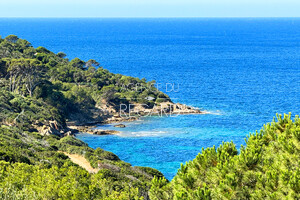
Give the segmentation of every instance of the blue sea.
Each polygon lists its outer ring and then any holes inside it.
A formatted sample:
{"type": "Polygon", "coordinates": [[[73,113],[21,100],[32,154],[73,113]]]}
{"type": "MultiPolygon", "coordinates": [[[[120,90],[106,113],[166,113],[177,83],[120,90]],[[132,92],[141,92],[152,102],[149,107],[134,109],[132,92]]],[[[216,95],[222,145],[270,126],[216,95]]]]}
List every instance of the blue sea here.
{"type": "Polygon", "coordinates": [[[245,137],[250,133],[261,128],[264,123],[272,121],[276,113],[286,113],[291,112],[295,115],[300,113],[300,18],[274,18],[194,19],[17,19],[1,19],[0,21],[0,35],[4,37],[10,34],[14,34],[31,42],[35,47],[43,46],[56,53],[62,51],[66,53],[70,59],[78,57],[84,60],[95,59],[100,62],[103,67],[113,72],[156,81],[160,86],[161,90],[167,92],[174,102],[179,102],[200,108],[215,113],[208,115],[183,115],[175,117],[148,117],[134,122],[126,123],[126,128],[115,128],[111,125],[100,126],[101,129],[112,129],[123,131],[120,135],[104,136],[98,136],[83,134],[76,136],[94,148],[100,147],[116,154],[122,159],[136,166],[146,166],[158,169],[169,179],[173,178],[181,164],[193,159],[203,148],[220,145],[224,141],[234,141],[238,147],[245,143],[245,137]],[[173,91],[165,86],[175,85],[173,91]]]}

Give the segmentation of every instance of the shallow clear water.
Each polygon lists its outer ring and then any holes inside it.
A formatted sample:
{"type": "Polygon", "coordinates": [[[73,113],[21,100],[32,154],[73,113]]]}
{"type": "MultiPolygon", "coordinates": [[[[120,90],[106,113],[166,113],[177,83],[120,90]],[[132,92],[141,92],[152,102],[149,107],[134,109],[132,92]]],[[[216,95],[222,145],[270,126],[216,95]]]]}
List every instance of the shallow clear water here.
{"type": "Polygon", "coordinates": [[[29,40],[35,47],[44,46],[55,52],[63,51],[71,58],[78,57],[85,60],[96,59],[106,68],[113,72],[157,81],[161,86],[161,90],[166,91],[166,83],[171,83],[180,88],[178,92],[167,92],[174,101],[198,107],[220,115],[184,115],[172,118],[166,117],[153,117],[130,123],[126,123],[127,128],[117,128],[107,125],[101,128],[121,130],[122,134],[115,136],[96,136],[83,134],[77,136],[94,148],[100,147],[115,153],[122,159],[134,165],[154,167],[160,170],[170,179],[175,175],[181,163],[192,159],[205,147],[221,144],[224,141],[234,141],[238,146],[244,143],[244,139],[247,134],[261,128],[263,124],[272,120],[276,113],[300,113],[300,69],[300,19],[0,19],[0,35],[15,34],[22,38],[29,40]]]}

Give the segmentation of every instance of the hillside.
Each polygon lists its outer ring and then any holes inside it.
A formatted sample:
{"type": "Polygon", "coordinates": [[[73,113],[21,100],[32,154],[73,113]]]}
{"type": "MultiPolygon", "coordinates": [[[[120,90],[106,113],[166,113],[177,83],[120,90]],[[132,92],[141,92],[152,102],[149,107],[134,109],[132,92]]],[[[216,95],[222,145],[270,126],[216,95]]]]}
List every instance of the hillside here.
{"type": "Polygon", "coordinates": [[[35,99],[40,99],[47,104],[56,108],[62,117],[71,121],[90,122],[100,122],[110,117],[118,112],[121,104],[141,104],[148,108],[153,108],[153,106],[163,102],[168,102],[172,103],[169,97],[156,89],[154,81],[148,82],[144,79],[142,79],[110,73],[108,70],[102,68],[98,62],[94,60],[90,60],[86,62],[76,58],[70,61],[66,58],[66,54],[60,52],[56,54],[43,47],[33,48],[31,44],[26,40],[20,39],[17,36],[11,35],[2,40],[0,37],[0,83],[2,89],[23,97],[32,97],[35,99]]]}
{"type": "Polygon", "coordinates": [[[0,180],[0,198],[3,199],[107,199],[137,199],[140,197],[148,198],[147,192],[151,183],[151,179],[155,176],[162,176],[162,174],[156,170],[150,168],[140,167],[133,167],[128,163],[121,161],[117,156],[110,152],[105,151],[99,148],[95,150],[89,147],[84,143],[71,136],[61,138],[54,135],[42,137],[39,133],[24,131],[14,127],[1,126],[0,131],[0,169],[1,173],[0,180]],[[83,168],[76,164],[66,155],[61,152],[67,152],[71,155],[76,154],[88,161],[92,167],[99,172],[95,174],[91,174],[83,168]]]}
{"type": "Polygon", "coordinates": [[[144,99],[142,103],[153,104],[161,97],[163,101],[170,101],[166,95],[156,90],[135,91],[123,90],[120,85],[131,81],[146,85],[146,80],[111,73],[99,66],[97,62],[93,60],[85,62],[76,58],[70,61],[61,53],[55,54],[42,47],[33,48],[28,41],[20,39],[12,35],[0,40],[0,162],[0,199],[137,199],[141,198],[148,199],[148,191],[150,187],[151,181],[154,176],[163,176],[159,171],[145,167],[133,167],[128,163],[121,161],[115,154],[103,150],[99,148],[95,150],[73,137],[74,131],[66,126],[70,121],[87,122],[101,122],[114,113],[106,113],[100,108],[104,106],[118,110],[118,103],[125,102],[140,103],[126,97],[151,95],[155,98],[150,101],[144,99]],[[90,173],[85,170],[85,166],[93,167],[98,173],[90,173]],[[81,159],[74,160],[74,155],[81,159]],[[81,165],[80,160],[85,162],[85,165],[81,165]]]}

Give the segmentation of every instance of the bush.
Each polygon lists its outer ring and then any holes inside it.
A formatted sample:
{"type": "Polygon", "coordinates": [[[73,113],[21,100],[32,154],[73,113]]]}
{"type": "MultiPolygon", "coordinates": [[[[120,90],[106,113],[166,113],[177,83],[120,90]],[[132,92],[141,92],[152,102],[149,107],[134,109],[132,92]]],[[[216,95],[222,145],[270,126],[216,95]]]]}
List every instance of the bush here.
{"type": "Polygon", "coordinates": [[[79,146],[77,147],[83,146],[87,146],[87,144],[71,136],[68,136],[61,138],[59,144],[60,142],[60,146],[70,146],[68,145],[75,146],[79,146]]]}
{"type": "Polygon", "coordinates": [[[176,199],[283,199],[287,198],[294,199],[300,199],[299,161],[300,143],[295,134],[299,129],[300,123],[299,115],[295,117],[294,121],[291,120],[291,115],[284,115],[284,117],[277,115],[277,122],[274,121],[270,124],[265,125],[261,131],[249,135],[246,140],[246,147],[242,146],[239,155],[234,143],[223,143],[217,150],[215,147],[204,149],[194,160],[182,165],[177,174],[171,182],[167,184],[163,178],[157,178],[153,181],[149,196],[153,199],[170,199],[170,197],[176,199]]]}
{"type": "Polygon", "coordinates": [[[96,156],[100,159],[112,160],[113,161],[118,161],[120,160],[119,157],[111,152],[105,151],[102,149],[98,148],[95,150],[95,154],[94,152],[95,156],[96,156]]]}

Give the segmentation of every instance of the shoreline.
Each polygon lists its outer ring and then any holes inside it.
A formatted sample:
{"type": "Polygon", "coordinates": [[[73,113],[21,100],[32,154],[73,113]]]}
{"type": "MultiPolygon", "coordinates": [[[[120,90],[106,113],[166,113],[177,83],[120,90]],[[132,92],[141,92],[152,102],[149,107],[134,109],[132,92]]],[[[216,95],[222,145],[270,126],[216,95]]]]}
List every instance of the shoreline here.
{"type": "MultiPolygon", "coordinates": [[[[116,135],[122,132],[121,131],[97,129],[98,126],[105,125],[114,125],[116,126],[123,125],[122,122],[133,122],[139,120],[144,117],[153,117],[157,116],[166,117],[170,117],[172,116],[164,115],[162,116],[158,114],[151,114],[150,116],[148,115],[143,115],[127,117],[119,117],[121,116],[116,117],[116,115],[103,121],[97,121],[89,122],[78,125],[74,125],[72,121],[68,123],[73,124],[71,125],[67,125],[67,129],[75,130],[75,135],[79,133],[85,133],[95,135],[116,135]]],[[[183,112],[181,113],[179,112],[173,115],[179,116],[180,115],[202,115],[213,114],[212,112],[206,111],[201,111],[198,109],[194,109],[190,112],[183,112]]],[[[127,128],[125,126],[121,128],[127,128]]]]}
{"type": "MultiPolygon", "coordinates": [[[[160,109],[148,109],[141,107],[137,107],[137,109],[132,112],[134,114],[129,113],[125,113],[125,117],[117,112],[111,112],[107,113],[103,112],[97,114],[92,118],[86,121],[84,118],[80,117],[74,119],[66,122],[65,126],[60,125],[57,121],[49,121],[42,126],[35,124],[34,127],[40,134],[44,136],[53,134],[61,137],[70,136],[74,136],[79,133],[86,133],[94,135],[116,135],[122,132],[121,131],[115,130],[107,130],[97,129],[96,127],[103,125],[109,124],[113,124],[122,128],[125,128],[125,125],[121,122],[133,122],[139,120],[144,117],[153,117],[157,116],[164,117],[176,117],[180,115],[202,115],[213,114],[215,113],[204,110],[202,111],[198,108],[193,107],[182,104],[169,102],[164,103],[160,104],[160,109]]],[[[91,111],[94,115],[96,113],[91,111]]]]}

